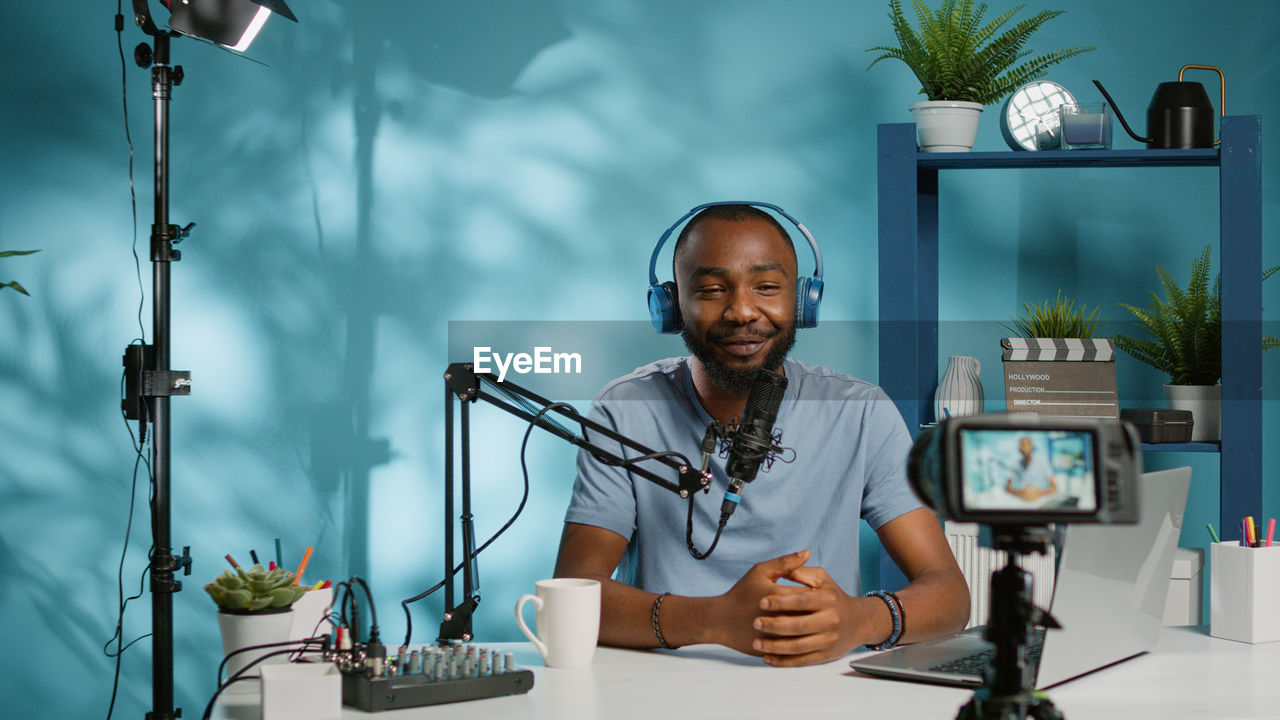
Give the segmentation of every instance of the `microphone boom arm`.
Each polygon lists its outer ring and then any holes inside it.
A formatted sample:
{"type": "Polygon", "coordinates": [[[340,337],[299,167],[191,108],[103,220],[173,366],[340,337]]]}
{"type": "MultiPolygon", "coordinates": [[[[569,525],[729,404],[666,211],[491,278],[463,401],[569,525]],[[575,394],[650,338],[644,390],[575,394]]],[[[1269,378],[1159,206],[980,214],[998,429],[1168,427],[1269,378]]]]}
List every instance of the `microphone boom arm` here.
{"type": "Polygon", "coordinates": [[[481,400],[589,452],[606,465],[627,465],[629,471],[684,498],[689,498],[697,491],[709,491],[712,476],[677,453],[656,451],[580,414],[571,407],[545,398],[509,381],[500,381],[491,373],[475,373],[472,363],[452,363],[445,371],[445,547],[444,616],[438,641],[460,640],[469,642],[473,636],[471,616],[479,602],[478,575],[470,499],[470,457],[469,404],[481,400]],[[456,606],[453,602],[454,550],[453,544],[454,500],[454,441],[453,402],[455,397],[460,403],[462,522],[466,560],[463,565],[463,602],[456,606]],[[628,459],[587,440],[589,430],[638,453],[640,457],[628,459]],[[634,464],[646,460],[657,462],[675,471],[677,478],[675,482],[651,470],[634,464]],[[577,424],[579,435],[549,417],[553,412],[577,424]],[[502,395],[488,391],[488,386],[502,395]]]}

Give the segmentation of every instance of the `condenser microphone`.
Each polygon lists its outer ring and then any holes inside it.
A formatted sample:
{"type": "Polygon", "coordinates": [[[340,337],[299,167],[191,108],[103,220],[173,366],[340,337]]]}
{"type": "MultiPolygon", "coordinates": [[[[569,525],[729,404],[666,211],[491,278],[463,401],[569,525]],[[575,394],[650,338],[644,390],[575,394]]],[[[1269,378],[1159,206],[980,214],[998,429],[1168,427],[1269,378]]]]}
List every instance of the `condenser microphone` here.
{"type": "Polygon", "coordinates": [[[773,442],[773,428],[788,382],[783,375],[762,368],[756,372],[741,418],[731,440],[726,468],[730,481],[722,507],[722,521],[732,514],[741,500],[740,493],[743,485],[754,480],[761,464],[775,450],[773,442]]]}

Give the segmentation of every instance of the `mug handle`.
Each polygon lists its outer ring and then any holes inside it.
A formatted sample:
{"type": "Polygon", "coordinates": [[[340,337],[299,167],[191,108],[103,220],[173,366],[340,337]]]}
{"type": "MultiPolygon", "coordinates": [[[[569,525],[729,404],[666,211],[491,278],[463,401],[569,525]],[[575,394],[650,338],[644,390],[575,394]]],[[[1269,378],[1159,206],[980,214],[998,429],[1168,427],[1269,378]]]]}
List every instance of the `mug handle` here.
{"type": "Polygon", "coordinates": [[[525,602],[530,600],[534,605],[536,610],[541,610],[543,606],[543,600],[535,595],[529,594],[524,594],[517,601],[515,605],[515,616],[518,626],[522,632],[536,648],[545,661],[547,653],[547,646],[534,635],[530,630],[526,624],[522,616],[522,609],[525,602]]]}

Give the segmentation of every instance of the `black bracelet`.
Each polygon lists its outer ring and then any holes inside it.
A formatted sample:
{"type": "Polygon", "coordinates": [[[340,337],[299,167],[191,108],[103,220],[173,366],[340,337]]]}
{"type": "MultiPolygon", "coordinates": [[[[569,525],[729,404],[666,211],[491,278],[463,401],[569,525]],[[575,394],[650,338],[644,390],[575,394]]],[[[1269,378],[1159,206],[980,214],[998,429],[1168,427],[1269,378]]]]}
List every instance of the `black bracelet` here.
{"type": "Polygon", "coordinates": [[[662,648],[670,650],[677,648],[668,643],[663,636],[659,624],[659,611],[663,601],[670,593],[664,592],[657,597],[653,604],[651,612],[651,623],[656,638],[662,648]]]}
{"type": "Polygon", "coordinates": [[[866,593],[863,597],[878,597],[884,601],[890,611],[892,622],[892,629],[888,638],[879,644],[875,645],[868,644],[865,646],[872,650],[886,650],[895,646],[902,636],[904,627],[902,605],[894,593],[882,590],[876,590],[866,593]]]}

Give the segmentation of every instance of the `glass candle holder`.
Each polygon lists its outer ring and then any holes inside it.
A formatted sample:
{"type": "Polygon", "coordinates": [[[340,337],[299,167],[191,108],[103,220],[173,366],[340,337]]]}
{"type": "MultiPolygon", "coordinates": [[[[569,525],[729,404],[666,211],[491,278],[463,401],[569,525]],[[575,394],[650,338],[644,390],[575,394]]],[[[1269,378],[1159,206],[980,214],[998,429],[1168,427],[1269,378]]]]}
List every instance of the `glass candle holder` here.
{"type": "Polygon", "coordinates": [[[1079,149],[1110,149],[1112,141],[1112,123],[1106,102],[1063,104],[1057,108],[1059,147],[1064,150],[1079,149]]]}

